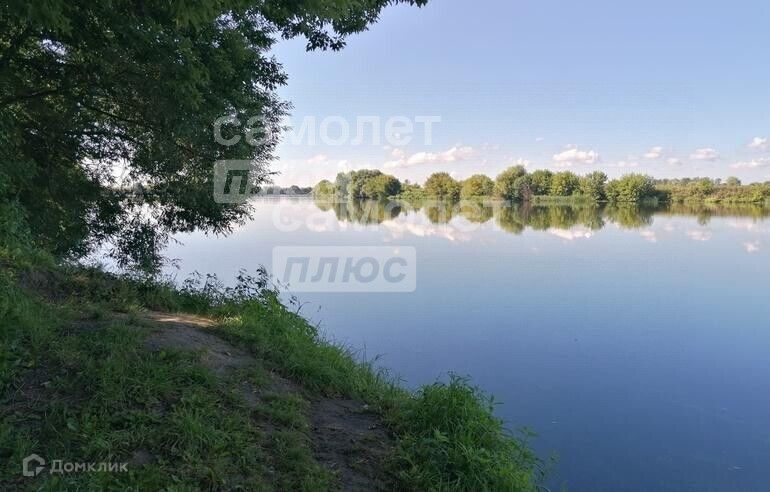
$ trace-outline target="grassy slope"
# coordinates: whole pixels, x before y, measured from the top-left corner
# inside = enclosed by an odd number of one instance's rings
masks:
[[[314,459],[310,443],[306,398],[280,395],[268,399],[253,413],[234,391],[234,381],[222,383],[207,369],[196,362],[196,354],[180,350],[148,351],[142,341],[150,329],[135,314],[145,308],[202,313],[214,319],[230,342],[251,352],[259,362],[239,375],[260,388],[268,371],[275,371],[301,385],[308,394],[361,399],[369,404],[395,436],[395,448],[387,466],[393,487],[418,490],[533,490],[541,465],[522,440],[512,437],[492,415],[492,401],[464,380],[455,378],[409,393],[370,365],[359,363],[349,350],[323,341],[311,325],[280,303],[274,290],[249,288],[238,291],[178,290],[165,284],[117,278],[94,269],[58,267],[43,254],[30,254],[33,249],[7,246],[0,250],[0,449],[0,460],[9,464],[0,470],[0,488],[30,488],[56,490],[63,488],[208,489],[240,485],[253,490],[334,490],[336,477]],[[20,459],[31,453],[87,462],[132,461],[129,473],[85,473],[22,479]],[[121,311],[128,314],[113,318],[112,311]]]
[[[225,486],[229,477],[247,474],[244,485],[270,485],[265,468],[266,460],[259,431],[249,423],[248,414],[232,394],[218,386],[213,375],[197,363],[194,353],[179,351],[149,352],[140,343],[148,329],[131,316],[118,321],[103,321],[99,303],[70,298],[63,303],[42,302],[20,289],[7,270],[2,277],[2,292],[12,295],[13,301],[2,306],[4,347],[2,371],[4,401],[0,431],[0,452],[10,465],[2,470],[0,480],[6,487],[37,488],[56,490],[63,488],[131,487],[149,490],[184,484],[205,488]],[[90,462],[129,462],[138,451],[150,453],[160,459],[130,473],[89,473],[43,476],[34,481],[20,478],[21,458],[33,452],[48,457]],[[292,473],[286,473],[274,485],[292,485]],[[298,457],[293,475],[306,472]],[[238,450],[237,459],[231,459],[232,450]]]

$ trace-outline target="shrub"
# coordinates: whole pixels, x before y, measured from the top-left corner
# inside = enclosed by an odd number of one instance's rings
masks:
[[[316,185],[313,189],[313,194],[317,196],[331,195],[335,193],[336,189],[334,184],[327,180],[323,180],[316,184]]]
[[[495,182],[495,194],[499,197],[508,200],[519,200],[520,198],[517,194],[517,190],[515,184],[517,179],[526,176],[526,169],[522,166],[514,166],[506,169],[497,176]]]
[[[531,188],[534,195],[547,195],[550,193],[551,181],[553,174],[550,170],[537,170],[530,174],[531,180]]]
[[[596,201],[601,201],[606,198],[605,187],[608,178],[606,174],[600,171],[596,171],[580,178],[579,187],[580,193],[587,198]]]
[[[358,171],[353,171],[349,173],[350,179],[347,188],[347,195],[356,198],[365,198],[364,189],[365,184],[370,180],[378,176],[382,175],[382,172],[378,170],[363,169]]]
[[[480,174],[476,174],[463,181],[460,194],[462,198],[467,198],[483,196],[490,196],[494,190],[494,182],[487,176]]]
[[[445,172],[439,172],[431,175],[427,180],[424,187],[425,193],[428,196],[443,199],[456,200],[460,195],[460,184],[447,173]]]
[[[390,175],[381,174],[367,180],[364,184],[362,190],[363,196],[367,198],[380,199],[399,194],[401,190],[401,183],[394,177]]]
[[[551,183],[550,194],[556,196],[570,196],[579,190],[580,181],[577,175],[569,171],[565,171],[554,174],[551,179]]]
[[[606,189],[607,199],[612,202],[629,203],[636,203],[656,196],[656,192],[653,180],[649,176],[638,174],[630,174],[622,177],[607,184]]]

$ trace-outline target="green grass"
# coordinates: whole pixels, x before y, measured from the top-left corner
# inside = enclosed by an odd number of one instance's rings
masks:
[[[0,480],[7,485],[33,485],[17,481],[21,458],[32,451],[47,457],[90,462],[126,462],[140,450],[155,458],[153,463],[139,471],[123,474],[98,474],[90,473],[41,477],[32,487],[54,490],[65,488],[98,489],[103,487],[159,490],[171,486],[185,486],[202,489],[225,488],[235,484],[232,477],[238,477],[237,483],[250,488],[283,490],[288,488],[311,489],[329,482],[330,476],[314,462],[304,433],[295,431],[296,423],[285,429],[281,427],[276,436],[265,436],[251,421],[251,414],[229,393],[216,384],[212,375],[198,364],[190,353],[168,351],[158,354],[149,353],[138,345],[137,327],[109,326],[94,337],[71,336],[64,338],[50,356],[50,362],[60,364],[52,375],[51,387],[56,398],[40,403],[35,412],[4,417],[0,453],[9,463]],[[300,421],[305,418],[300,408],[281,407],[284,421]],[[272,462],[279,473],[268,467]]]
[[[419,490],[529,490],[533,484],[533,465],[537,463],[537,459],[528,448],[525,440],[513,439],[502,426],[502,422],[493,416],[494,401],[477,388],[470,385],[468,379],[452,376],[447,384],[439,382],[424,387],[417,392],[398,417],[400,435],[397,468],[402,481]]]
[[[341,346],[329,343],[322,339],[317,329],[300,316],[282,304],[276,291],[265,290],[259,297],[232,304],[227,303],[214,309],[211,314],[220,321],[223,328],[221,332],[231,340],[243,345],[292,380],[299,381],[308,389],[330,396],[351,395],[370,399],[379,398],[384,402],[391,399],[400,390],[391,381],[386,372],[376,370],[371,363],[361,362],[352,351]]]
[[[94,324],[75,322],[83,312],[73,309],[78,299],[69,299],[59,307],[50,305],[18,287],[11,271],[0,274],[0,290],[3,294],[0,330],[2,337],[2,419],[0,423],[0,461],[7,464],[0,469],[0,489],[95,490],[104,488],[145,490],[180,489],[223,489],[237,485],[256,490],[326,490],[332,482],[331,474],[315,463],[309,443],[306,401],[282,396],[267,399],[263,413],[276,424],[269,433],[254,424],[255,413],[241,402],[234,388],[237,377],[223,386],[212,372],[198,364],[196,352],[169,350],[150,352],[141,344],[149,329],[129,316],[124,320],[99,320]],[[63,475],[42,475],[34,480],[21,478],[21,460],[33,452],[45,457],[82,462],[129,462],[138,451],[152,457],[152,464],[128,473],[79,473]],[[264,383],[262,367],[251,367],[244,373],[257,388]],[[16,388],[39,389],[42,382],[48,390],[45,400],[21,394]],[[137,286],[121,286],[120,290],[138,295]],[[45,381],[34,378],[40,373]]]

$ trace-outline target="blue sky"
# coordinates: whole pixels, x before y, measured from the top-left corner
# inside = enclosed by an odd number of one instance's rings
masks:
[[[654,0],[644,2],[540,0],[513,1],[493,0],[476,1],[434,0],[422,9],[400,6],[388,8],[370,31],[351,37],[343,52],[305,52],[303,40],[282,41],[274,51],[291,78],[280,94],[294,104],[291,122],[296,128],[310,116],[318,123],[329,117],[343,117],[354,131],[357,116],[379,116],[383,122],[394,116],[437,115],[442,121],[434,125],[430,144],[418,137],[402,147],[366,139],[362,144],[325,145],[320,141],[285,141],[279,148],[276,183],[309,185],[344,170],[366,167],[382,169],[401,178],[420,182],[432,172],[446,171],[461,179],[478,172],[492,176],[511,164],[524,163],[530,168],[568,169],[580,174],[600,169],[612,176],[638,171],[660,177],[707,175],[717,177],[736,175],[748,182],[770,179],[770,2],[756,0],[731,2]]]

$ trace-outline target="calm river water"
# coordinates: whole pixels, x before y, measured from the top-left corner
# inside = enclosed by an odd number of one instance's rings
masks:
[[[194,234],[179,236],[168,255],[179,260],[180,269],[168,271],[181,280],[191,272],[216,273],[221,280],[233,279],[240,268],[270,267],[275,246],[372,246],[415,247],[417,290],[405,293],[298,293],[306,317],[320,323],[327,336],[377,356],[412,387],[444,377],[448,371],[471,375],[474,382],[501,401],[496,413],[513,429],[526,426],[538,433],[532,444],[542,456],[559,454],[547,485],[576,491],[615,490],[768,490],[770,478],[770,211],[753,208],[679,208],[653,210],[465,205],[458,211],[440,207],[396,208],[350,204],[316,203],[312,198],[257,199],[254,219],[224,238]]]

